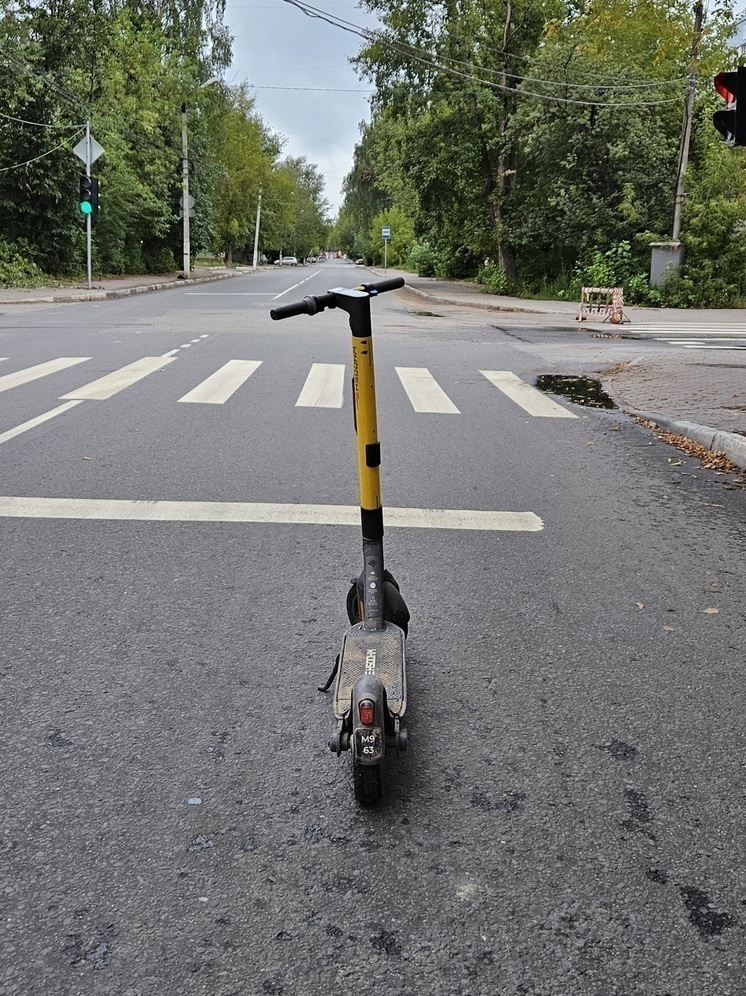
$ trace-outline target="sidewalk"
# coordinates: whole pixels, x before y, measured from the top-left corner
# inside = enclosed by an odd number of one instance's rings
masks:
[[[623,411],[650,420],[665,430],[684,436],[707,449],[720,452],[740,468],[746,469],[746,351],[729,350],[705,351],[672,348],[663,354],[632,356],[620,364],[617,355],[597,371],[603,385]],[[577,323],[578,303],[566,301],[537,301],[487,294],[478,285],[465,281],[451,281],[422,277],[399,270],[388,273],[404,276],[409,290],[433,303],[500,312],[518,312],[553,318],[553,327],[564,326],[586,336],[589,329],[612,334],[625,328],[594,322]],[[90,291],[84,282],[62,287],[0,290],[0,307],[17,304],[62,303],[102,300],[220,280],[251,271],[225,267],[195,268],[186,282],[176,274],[119,277],[94,280]],[[624,309],[632,327],[659,322],[687,327],[729,323],[746,326],[746,311],[730,309],[707,310],[650,309],[633,307]],[[634,347],[632,339],[624,344],[632,354]],[[378,276],[383,276],[382,270],[368,269]]]
[[[722,453],[739,468],[746,469],[746,351],[725,349],[712,351],[671,348],[664,353],[633,356],[620,363],[617,355],[597,371],[605,389],[622,410],[655,423],[663,429],[685,437],[709,450]],[[396,274],[404,277],[410,290],[434,304],[455,305],[497,312],[517,312],[555,318],[554,326],[564,326],[583,335],[595,331],[608,334],[623,333],[626,326],[614,326],[598,321],[577,322],[578,303],[566,301],[536,301],[484,293],[479,285],[464,281],[450,281],[423,277],[397,270]],[[625,309],[631,328],[659,323],[682,328],[729,324],[746,328],[746,311],[734,309],[700,310],[640,308],[633,306]],[[632,354],[634,340],[625,341],[625,348]]]
[[[47,303],[70,303],[113,299],[153,291],[169,289],[230,278],[240,271],[224,267],[200,267],[192,270],[188,280],[181,279],[178,272],[159,275],[140,275],[93,279],[89,290],[86,281],[76,281],[64,286],[29,288],[0,288],[0,306],[7,305]]]

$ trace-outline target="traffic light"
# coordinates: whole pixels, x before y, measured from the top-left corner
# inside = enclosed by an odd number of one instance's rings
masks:
[[[714,78],[714,86],[716,90],[728,103],[728,109],[715,112],[713,116],[713,123],[718,131],[723,135],[730,146],[746,146],[746,67],[739,67],[736,71],[718,73]]]
[[[95,180],[90,176],[83,173],[80,177],[80,190],[79,207],[82,214],[86,216],[94,214],[94,197],[93,190]]]
[[[101,210],[100,182],[98,178],[92,178],[93,183],[92,192],[92,200],[93,214],[98,214]]]

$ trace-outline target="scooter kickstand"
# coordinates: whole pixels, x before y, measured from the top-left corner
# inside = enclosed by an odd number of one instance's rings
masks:
[[[333,669],[325,685],[323,686],[317,686],[317,691],[324,693],[328,692],[334,679],[338,673],[340,661],[340,655],[337,655]]]

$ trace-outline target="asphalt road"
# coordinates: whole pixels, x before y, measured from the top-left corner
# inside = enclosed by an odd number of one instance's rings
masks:
[[[348,763],[325,748],[333,723],[328,699],[315,690],[331,667],[346,625],[343,597],[360,560],[357,528],[325,523],[323,506],[357,506],[349,384],[341,408],[297,405],[312,364],[349,365],[345,316],[338,312],[272,324],[269,307],[360,279],[360,270],[329,262],[321,267],[266,272],[199,288],[108,302],[5,310],[0,325],[0,529],[2,533],[2,844],[0,990],[10,996],[263,996],[323,996],[345,992],[399,996],[742,996],[746,991],[744,816],[744,493],[619,415],[558,402],[570,417],[532,415],[479,371],[508,371],[526,382],[589,358],[536,316],[513,316],[503,333],[482,313],[429,317],[421,302],[397,292],[373,301],[385,504],[393,508],[532,513],[533,529],[386,527],[386,557],[410,605],[408,754],[387,764],[387,800],[375,811],[355,807]],[[416,412],[396,368],[426,368],[457,411]],[[228,363],[240,384],[224,402],[204,400],[205,382]],[[150,373],[119,389],[105,377],[150,356]],[[62,358],[78,361],[31,379],[2,378]],[[316,506],[306,524],[287,522],[288,504]]]

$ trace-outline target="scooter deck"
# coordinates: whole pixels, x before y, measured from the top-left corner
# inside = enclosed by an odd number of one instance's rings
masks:
[[[354,624],[347,632],[343,640],[334,701],[334,714],[337,719],[344,719],[351,709],[352,692],[355,682],[365,674],[373,675],[379,678],[385,687],[388,711],[395,716],[403,716],[406,708],[406,673],[404,632],[395,624],[387,622],[382,630],[366,631],[362,623]]]

